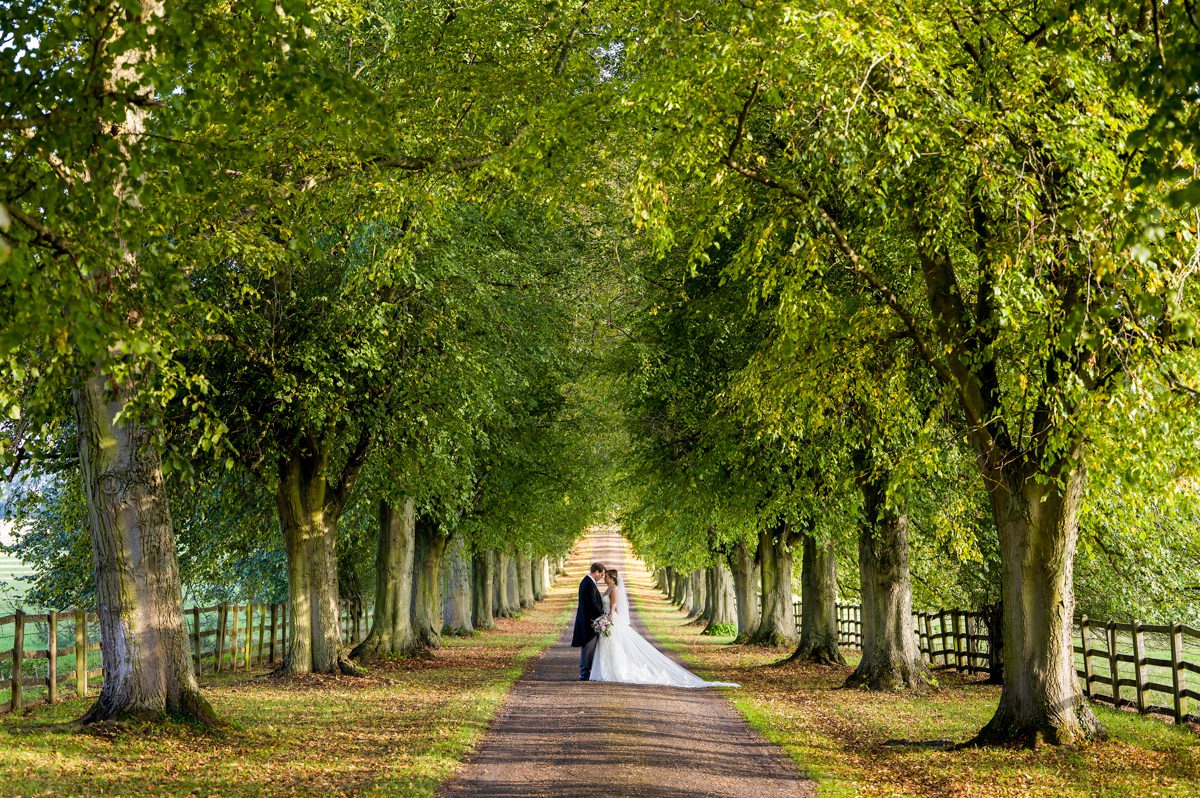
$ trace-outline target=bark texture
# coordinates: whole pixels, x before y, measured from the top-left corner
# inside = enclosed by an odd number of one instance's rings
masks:
[[[862,659],[856,669],[847,679],[844,686],[893,691],[924,688],[932,680],[921,657],[912,622],[912,592],[909,568],[908,518],[886,505],[886,478],[870,472],[865,457],[860,462],[860,484],[863,494],[866,520],[859,532],[859,566],[861,583]]]
[[[160,457],[147,430],[133,421],[118,425],[116,420],[129,398],[120,388],[106,397],[107,381],[98,371],[74,391],[82,479],[87,499],[94,562],[104,680],[98,700],[82,718],[82,723],[127,719],[157,720],[170,715],[214,726],[218,719],[197,686],[182,610],[181,589],[173,527],[161,471]]]
[[[471,560],[467,552],[465,543],[461,537],[456,537],[448,545],[448,585],[445,619],[444,633],[454,636],[472,636],[475,631],[472,620],[472,596],[471,592],[472,572]]]
[[[412,611],[412,622],[413,632],[418,643],[428,649],[441,648],[441,632],[443,625],[442,596],[440,582],[442,562],[448,541],[437,524],[419,515],[416,522]]]
[[[518,610],[510,604],[510,599],[512,592],[509,586],[510,570],[510,555],[504,552],[496,552],[494,556],[495,568],[493,577],[494,589],[493,598],[495,617],[514,617]]]
[[[482,550],[476,552],[472,560],[472,620],[474,628],[481,631],[495,628],[494,592],[495,552],[491,550]]]
[[[732,576],[727,565],[721,563],[708,569],[709,588],[708,593],[710,600],[711,608],[707,626],[704,633],[715,633],[720,630],[736,626],[737,620]]]
[[[1065,467],[1047,481],[1034,469],[1009,466],[989,488],[1000,540],[1002,569],[1003,662],[1005,679],[997,712],[974,741],[981,744],[1001,742],[1068,744],[1106,736],[1106,732],[1082,696],[1076,676],[1071,635],[1074,609],[1073,564],[1078,535],[1078,518],[1083,482],[1082,468]]]
[[[379,530],[376,558],[376,582],[374,615],[368,636],[351,652],[351,658],[368,657],[406,657],[417,653],[420,648],[413,634],[411,623],[412,579],[415,548],[415,502],[409,498],[398,510],[385,500],[381,500],[379,506]]]
[[[527,551],[520,551],[516,557],[518,593],[521,608],[525,609],[534,606],[535,598],[533,590],[532,567],[532,557]]]
[[[801,573],[802,605],[800,642],[788,661],[806,661],[829,665],[846,665],[838,644],[836,609],[837,590],[836,577],[836,555],[831,544],[818,541],[809,534],[803,538],[803,559]]]
[[[328,464],[328,447],[309,443],[287,453],[279,459],[276,502],[284,537],[289,579],[289,647],[283,670],[290,674],[338,672],[343,656],[339,618],[335,539],[335,531],[328,522],[325,470]]]
[[[518,615],[522,609],[521,600],[519,571],[517,554],[513,553],[508,555],[506,559],[506,574],[507,578],[505,584],[507,592],[506,598],[509,608],[514,616]]]
[[[539,601],[544,598],[548,589],[548,565],[545,557],[539,556],[533,558],[532,563],[532,587],[533,597],[535,601]]]
[[[792,554],[789,542],[790,530],[786,524],[781,523],[772,528],[761,530],[757,557],[761,575],[761,613],[759,623],[747,642],[769,646],[794,646],[798,639],[794,617],[792,601]]]
[[[748,643],[761,623],[761,609],[759,601],[759,593],[761,576],[757,559],[753,551],[743,542],[738,541],[728,556],[729,564],[732,575],[738,634],[735,643]]]
[[[704,613],[706,603],[705,586],[705,569],[696,569],[689,574],[690,590],[689,588],[688,617],[698,623],[706,620]]]

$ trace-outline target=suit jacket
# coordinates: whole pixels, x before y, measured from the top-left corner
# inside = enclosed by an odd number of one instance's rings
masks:
[[[592,627],[593,621],[603,615],[603,606],[601,594],[594,580],[589,575],[584,577],[579,587],[579,598],[572,639],[571,647],[581,647],[597,636]]]

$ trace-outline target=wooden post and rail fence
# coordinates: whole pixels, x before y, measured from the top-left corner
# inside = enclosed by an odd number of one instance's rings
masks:
[[[96,693],[103,678],[96,613],[79,609],[30,615],[20,612],[0,617],[0,646],[11,639],[11,646],[0,652],[0,714],[20,709],[35,702],[56,703],[62,696],[62,686],[68,686],[76,697]],[[183,610],[196,675],[271,667],[282,662],[286,644],[288,604],[224,604]],[[360,642],[370,629],[371,610],[357,602],[340,601],[341,638],[348,646]],[[38,696],[26,695],[29,690],[38,690]]]
[[[1143,714],[1153,713],[1169,717],[1177,724],[1200,723],[1200,630],[1183,624],[1156,624],[1104,622],[1082,616],[1075,621],[1073,634],[1076,671],[1086,698],[1120,708],[1132,708]],[[920,650],[934,670],[951,670],[976,675],[993,673],[991,635],[985,613],[954,609],[913,613],[914,630]],[[838,603],[836,613],[840,646],[862,649],[861,607]],[[801,625],[801,604],[795,601],[793,609],[797,630]]]

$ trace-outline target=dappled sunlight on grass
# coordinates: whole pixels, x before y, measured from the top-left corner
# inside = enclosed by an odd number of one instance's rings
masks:
[[[79,733],[52,730],[50,724],[80,717],[87,705],[76,700],[0,719],[0,795],[186,795],[241,796],[308,794],[431,796],[475,746],[529,659],[557,640],[573,602],[575,585],[564,577],[545,600],[516,619],[499,619],[497,630],[465,638],[447,638],[445,647],[426,658],[373,664],[365,677],[276,678],[261,672],[206,678],[203,683],[215,709],[231,726],[216,733],[181,724],[123,727]]]
[[[820,796],[982,796],[1002,798],[1013,796],[1195,796],[1200,794],[1200,735],[1184,728],[1100,707],[1095,709],[1112,734],[1112,740],[1076,749],[1043,747],[1035,750],[1007,748],[952,750],[937,745],[938,741],[957,743],[967,740],[993,715],[1000,688],[950,673],[937,673],[939,686],[921,695],[897,695],[838,689],[855,664],[855,656],[844,669],[803,665],[773,666],[789,652],[729,645],[731,639],[700,636],[701,627],[687,624],[684,614],[650,589],[638,597],[639,613],[660,641],[682,655],[705,678],[739,682],[743,688],[727,692],[738,708],[763,735],[785,748],[819,783]]]

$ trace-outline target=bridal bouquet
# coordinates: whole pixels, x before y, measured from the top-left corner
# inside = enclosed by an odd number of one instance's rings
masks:
[[[605,637],[610,637],[613,624],[612,620],[606,615],[601,615],[592,622],[592,629],[599,635]]]

